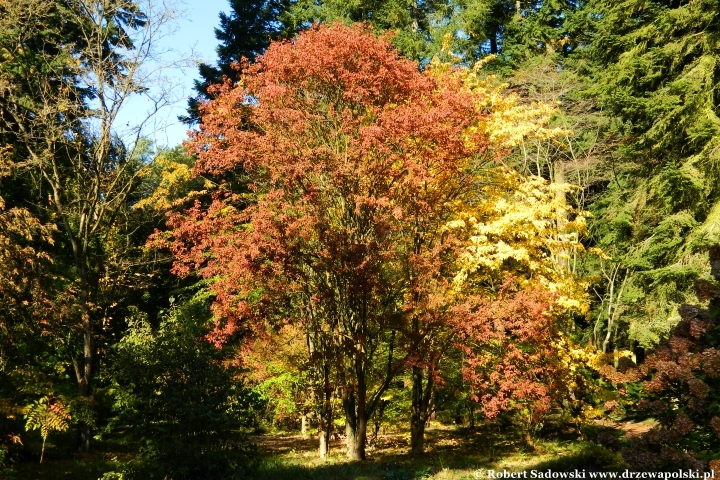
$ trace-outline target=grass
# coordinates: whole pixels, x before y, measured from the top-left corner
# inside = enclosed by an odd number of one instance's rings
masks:
[[[572,435],[536,441],[535,449],[531,451],[494,427],[476,431],[434,424],[427,429],[426,455],[417,459],[409,456],[408,437],[402,434],[386,434],[368,446],[366,462],[353,462],[346,460],[342,441],[336,440],[332,443],[330,456],[324,460],[317,457],[317,439],[296,435],[278,434],[258,435],[253,437],[259,448],[260,455],[254,472],[244,478],[259,480],[322,480],[326,479],[353,480],[405,480],[422,479],[453,480],[482,478],[481,470],[507,470],[515,472],[530,470],[572,471],[576,468],[599,471],[620,468],[616,455],[590,442],[583,441]],[[108,438],[95,442],[92,453],[82,454],[63,448],[59,445],[73,445],[72,438],[59,435],[50,439],[44,464],[39,465],[39,445],[26,445],[25,452],[38,452],[20,457],[13,467],[18,480],[97,479],[107,472],[120,470],[122,462],[134,458],[134,446],[125,444],[119,439]]]
[[[351,462],[345,459],[343,445],[339,442],[334,443],[328,459],[319,459],[316,452],[316,441],[298,436],[264,436],[257,439],[262,453],[260,464],[252,478],[258,480],[312,480],[335,479],[364,480],[390,480],[433,479],[453,480],[478,478],[482,470],[506,470],[516,472],[531,470],[571,471],[576,468],[599,471],[620,468],[617,456],[592,443],[575,439],[571,440],[551,439],[538,442],[531,452],[500,434],[487,431],[471,432],[467,430],[438,426],[427,431],[428,447],[423,458],[415,459],[408,455],[407,441],[400,435],[388,435],[381,438],[379,444],[368,451],[368,460],[364,462]]]

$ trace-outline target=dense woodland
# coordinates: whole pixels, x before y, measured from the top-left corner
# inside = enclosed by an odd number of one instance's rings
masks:
[[[247,478],[477,478],[480,468],[539,468],[620,471],[720,471],[720,1],[633,0],[541,1],[469,0],[231,0],[216,29],[218,64],[202,64],[187,110],[188,139],[180,146],[153,145],[145,134],[152,115],[121,126],[117,114],[134,96],[149,96],[158,110],[171,101],[168,90],[151,89],[149,67],[164,59],[155,44],[176,15],[171,5],[154,0],[0,0],[0,478],[202,479]],[[303,456],[266,446],[291,437],[306,447]],[[562,456],[560,464],[533,462]],[[626,434],[620,425],[645,426]]]

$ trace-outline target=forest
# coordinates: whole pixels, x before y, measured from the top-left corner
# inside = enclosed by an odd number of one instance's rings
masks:
[[[181,145],[156,145],[147,133],[154,114],[172,101],[170,89],[157,89],[149,72],[165,60],[157,42],[176,19],[178,5],[158,0],[0,0],[0,479],[408,479],[529,478],[628,478],[628,472],[662,473],[665,478],[715,478],[720,460],[720,0],[231,0],[217,20],[217,63],[199,63],[194,91],[181,118],[189,132]],[[145,96],[154,106],[147,116],[127,123],[119,114],[134,98]]]

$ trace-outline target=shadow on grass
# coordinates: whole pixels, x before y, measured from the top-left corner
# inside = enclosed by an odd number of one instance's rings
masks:
[[[344,456],[345,448],[340,440],[333,441],[330,457],[322,460],[317,457],[317,440],[309,437],[280,435],[262,435],[251,437],[259,446],[260,455],[257,466],[252,473],[244,475],[243,479],[272,480],[400,480],[423,479],[451,480],[484,478],[482,470],[506,470],[516,472],[535,470],[559,472],[578,470],[593,471],[615,471],[623,469],[619,455],[593,443],[560,436],[538,441],[536,450],[530,452],[514,440],[515,436],[496,427],[475,431],[459,428],[438,426],[427,431],[427,453],[419,459],[408,456],[407,436],[400,434],[382,435],[377,442],[368,446],[368,460],[361,462],[347,461]],[[46,463],[38,465],[40,444],[32,440],[25,450],[26,454],[14,466],[17,480],[98,479],[106,472],[120,470],[124,461],[132,459],[137,446],[122,441],[122,436],[105,438],[95,444],[92,454],[80,454],[72,450],[73,440],[69,434],[55,436],[53,443],[46,452]]]
[[[273,450],[266,450],[257,469],[250,478],[257,480],[314,480],[337,479],[362,480],[461,479],[484,478],[483,470],[504,470],[518,472],[534,470],[561,472],[578,470],[593,471],[622,471],[623,467],[619,455],[591,442],[547,440],[539,443],[537,450],[529,452],[499,435],[453,430],[433,431],[429,436],[428,451],[423,457],[416,459],[407,456],[407,447],[398,445],[396,440],[404,441],[400,435],[397,439],[387,436],[383,439],[385,444],[369,451],[368,460],[363,462],[350,462],[345,460],[341,444],[335,445],[330,457],[324,460],[316,458],[315,441],[294,437],[285,439],[286,445],[280,449],[285,453],[278,455]]]
[[[575,449],[571,453],[540,462],[525,470],[561,472],[574,472],[574,470],[588,472],[620,472],[624,471],[626,467],[619,453],[607,449],[597,444],[584,442],[576,446],[580,448]]]

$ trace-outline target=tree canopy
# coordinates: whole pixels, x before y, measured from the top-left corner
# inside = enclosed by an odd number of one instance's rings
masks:
[[[151,89],[151,65],[164,59],[153,47],[174,15],[174,5],[147,0],[0,0],[0,477],[43,478],[51,470],[83,478],[287,478],[291,477],[438,478],[478,475],[485,469],[541,468],[545,471],[669,471],[676,467],[707,472],[720,468],[717,368],[720,261],[718,218],[718,0],[611,2],[436,0],[429,1],[231,0],[218,20],[216,63],[201,64],[185,121],[193,128],[182,145],[160,147],[142,135],[152,116],[119,123],[119,112],[138,95],[151,99],[156,110],[171,103],[167,89]],[[540,464],[546,452],[559,458]],[[311,448],[324,460],[313,464]]]

